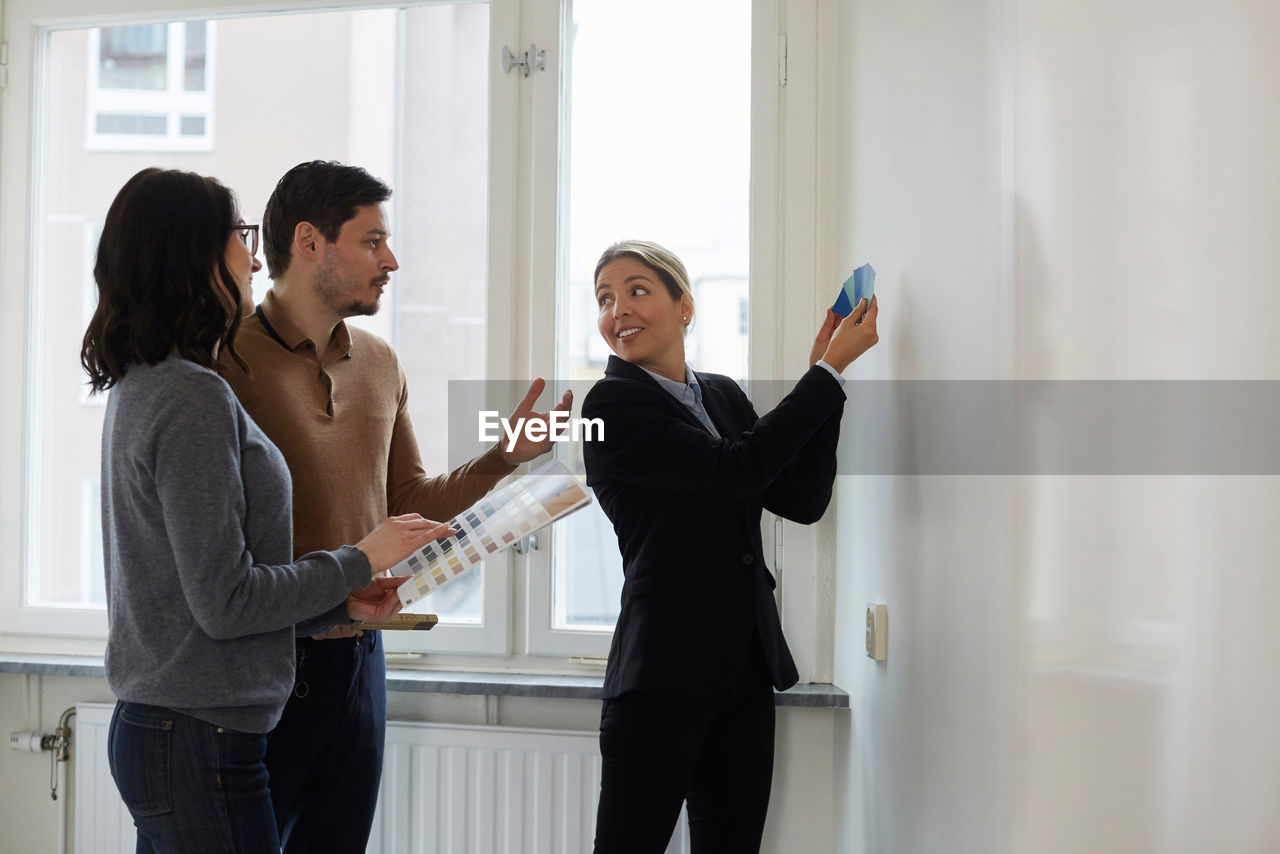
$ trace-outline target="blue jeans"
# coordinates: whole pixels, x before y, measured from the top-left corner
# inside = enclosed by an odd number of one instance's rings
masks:
[[[137,854],[278,854],[280,847],[264,763],[267,735],[246,733],[220,727],[170,709],[120,701],[116,706],[109,733],[108,758],[112,775],[137,829]]]

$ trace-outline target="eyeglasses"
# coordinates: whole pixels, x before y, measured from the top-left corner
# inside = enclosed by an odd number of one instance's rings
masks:
[[[241,224],[233,225],[232,232],[236,234],[249,250],[251,255],[256,255],[259,245],[259,235],[260,225],[256,224]]]

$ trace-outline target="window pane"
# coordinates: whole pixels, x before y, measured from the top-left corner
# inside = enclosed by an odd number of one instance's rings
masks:
[[[567,281],[559,284],[566,327],[558,337],[558,371],[582,392],[601,376],[609,350],[597,331],[592,276],[596,259],[608,245],[620,239],[639,238],[661,242],[681,257],[690,275],[696,304],[696,321],[686,342],[686,355],[695,369],[747,378],[748,215],[750,108],[750,3],[745,0],[707,0],[695,4],[673,0],[575,0],[570,38],[568,210]],[[611,627],[616,620],[622,581],[621,564],[612,527],[596,504],[561,523],[554,569],[554,627]],[[650,62],[619,61],[652,53],[655,45],[661,45],[661,60]]]
[[[172,152],[104,152],[85,149],[86,131],[137,133],[147,126],[143,113],[89,115],[90,78],[85,68],[91,30],[61,30],[50,33],[47,93],[38,120],[50,146],[39,188],[41,264],[31,295],[35,302],[33,400],[28,428],[28,602],[47,605],[102,603],[102,564],[96,491],[103,398],[87,398],[78,357],[81,337],[94,306],[92,271],[98,233],[110,200],[128,178],[145,166],[191,169],[215,176],[237,192],[245,221],[260,222],[265,202],[280,176],[299,162],[320,158],[360,165],[392,184],[392,238],[400,263],[382,313],[364,324],[397,339],[410,384],[410,401],[428,472],[440,473],[445,463],[444,385],[450,379],[483,379],[486,229],[488,7],[468,5],[230,19],[217,22],[217,50],[236,61],[207,62],[218,78],[204,81],[221,116],[214,148],[197,156]],[[103,30],[103,48],[113,55],[163,54],[166,26],[145,26]],[[478,570],[448,588],[449,600],[427,603],[445,619],[480,620],[483,576]],[[178,130],[188,136],[207,133],[209,115],[182,113]],[[252,94],[267,91],[322,91],[323,101],[269,98]],[[186,24],[187,46],[208,44],[209,23]],[[270,285],[265,269],[255,277],[255,297],[260,300]],[[405,43],[404,77],[397,81],[396,44]],[[263,133],[272,127],[307,128],[305,133]],[[397,123],[397,92],[403,92],[403,124]]]
[[[167,132],[167,116],[125,115],[100,114],[95,117],[95,130],[101,134],[128,134],[164,136]]]
[[[404,125],[401,131],[405,149],[396,194],[400,216],[391,239],[402,268],[393,276],[395,343],[409,379],[409,407],[426,470],[432,474],[448,471],[448,410],[448,381],[485,379],[488,167],[488,5],[460,5],[410,8],[404,12]],[[443,620],[478,622],[482,617],[483,565],[413,605],[413,612],[439,614]],[[380,120],[372,126],[381,134]]]
[[[103,28],[100,32],[99,73],[99,86],[108,89],[148,90],[163,90],[167,88],[167,74],[168,28],[165,23],[144,25]]]
[[[204,116],[182,116],[180,124],[180,133],[184,136],[203,136],[205,133],[206,120]]]
[[[185,58],[183,87],[185,91],[205,91],[206,49],[206,21],[196,21],[185,23]]]

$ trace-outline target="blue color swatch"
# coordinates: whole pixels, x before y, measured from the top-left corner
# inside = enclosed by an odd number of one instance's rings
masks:
[[[864,264],[853,271],[849,278],[844,282],[832,309],[842,317],[848,316],[862,299],[870,300],[874,293],[875,269],[869,264]]]

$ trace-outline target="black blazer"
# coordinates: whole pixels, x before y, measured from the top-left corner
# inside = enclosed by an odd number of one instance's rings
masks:
[[[752,634],[758,630],[775,688],[786,690],[799,678],[783,635],[773,594],[774,580],[761,552],[761,508],[805,525],[819,519],[829,503],[836,469],[835,454],[845,396],[838,382],[823,368],[812,366],[774,410],[759,418],[743,391],[727,376],[697,373],[705,407],[722,438],[714,438],[695,416],[640,368],[611,355],[604,375],[583,401],[583,416],[604,421],[603,440],[584,442],[587,481],[617,534],[625,574],[620,613],[607,665],[603,695],[608,700],[632,690],[702,693],[722,690],[742,675],[752,648]]]

